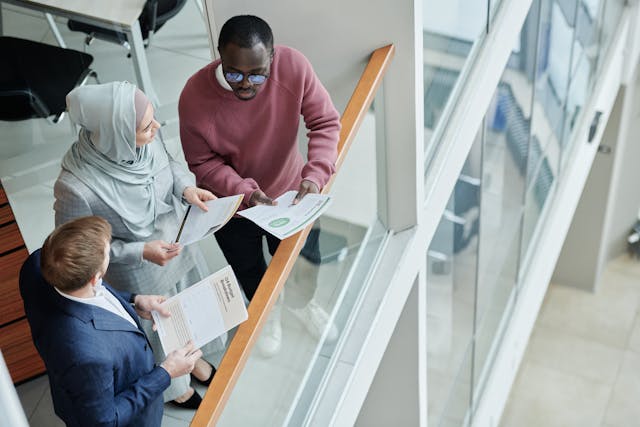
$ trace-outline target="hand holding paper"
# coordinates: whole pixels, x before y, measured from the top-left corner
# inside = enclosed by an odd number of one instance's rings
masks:
[[[226,224],[235,213],[243,198],[243,195],[237,195],[209,200],[204,203],[207,207],[207,211],[195,208],[191,204],[187,209],[183,221],[175,241],[183,245],[187,245],[196,242],[213,233]]]
[[[280,239],[284,239],[296,233],[319,217],[330,205],[331,201],[331,197],[327,195],[307,193],[305,197],[298,201],[297,204],[292,204],[297,193],[296,191],[290,191],[285,193],[276,199],[277,205],[273,206],[258,205],[236,213],[252,221],[262,228]]]
[[[215,200],[216,196],[209,191],[204,189],[193,186],[185,188],[183,192],[183,197],[189,204],[194,205],[198,207],[204,211],[208,211],[208,208],[205,203],[206,201]]]
[[[184,346],[190,340],[199,348],[246,320],[248,315],[239,285],[231,267],[227,266],[165,301],[161,306],[171,313],[170,317],[164,317],[154,310],[152,314],[165,354]]]

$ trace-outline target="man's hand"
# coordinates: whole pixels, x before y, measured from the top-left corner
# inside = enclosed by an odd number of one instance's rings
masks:
[[[171,315],[169,311],[160,305],[167,299],[163,296],[157,295],[136,295],[134,302],[134,306],[137,313],[140,317],[148,320],[152,320],[151,311],[155,311],[159,312],[162,316],[167,317]]]
[[[192,341],[189,341],[185,346],[170,353],[165,360],[159,365],[167,371],[172,379],[178,377],[188,374],[194,369],[195,362],[202,357],[202,352],[198,349],[194,351],[195,347]]]
[[[265,193],[258,189],[253,192],[247,204],[251,207],[258,205],[263,205],[274,206],[278,203],[267,196]]]
[[[182,251],[182,246],[177,243],[170,243],[160,240],[156,240],[154,241],[146,242],[143,251],[143,258],[158,265],[163,266],[167,264],[170,260],[178,255]]]
[[[302,200],[305,195],[310,194],[315,194],[319,193],[319,189],[317,185],[311,181],[307,180],[303,180],[300,185],[299,190],[292,202],[292,206],[296,204],[301,200]]]
[[[216,195],[215,197],[210,191],[197,187],[191,186],[184,189],[183,195],[184,199],[189,203],[198,206],[202,210],[206,212],[208,209],[204,202],[216,199]]]

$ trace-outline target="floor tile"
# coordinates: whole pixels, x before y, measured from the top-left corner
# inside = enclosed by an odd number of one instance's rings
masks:
[[[63,421],[54,414],[53,404],[49,387],[47,387],[43,396],[37,407],[29,419],[29,422],[32,427],[64,427],[65,425]]]
[[[554,328],[537,325],[528,344],[527,353],[529,360],[546,367],[607,384],[613,384],[615,380],[624,355],[624,350],[602,344],[596,341],[582,338]]]
[[[597,293],[591,293],[554,284],[549,286],[548,296],[541,310],[538,320],[539,324],[554,328],[608,345],[625,348],[634,322],[638,305],[638,294],[629,292],[629,283],[624,282],[625,276],[619,273],[612,272],[607,277],[614,280],[624,279],[620,282],[606,283]]]
[[[42,185],[37,185],[15,193],[7,193],[14,214],[28,250],[31,252],[41,247],[47,235],[54,229],[53,190]]]
[[[640,259],[632,257],[627,254],[621,254],[610,262],[608,265],[608,268],[625,273],[625,274],[635,276],[636,278],[640,278]]]
[[[48,377],[45,375],[29,381],[16,387],[16,391],[23,408],[26,418],[30,418],[43,397],[47,389],[49,388]]]
[[[640,397],[640,355],[630,351],[625,353],[623,362],[616,382],[613,388],[612,396],[606,411],[605,424],[617,427],[626,427],[633,424],[637,425],[640,419],[640,405],[637,404]]]
[[[536,364],[532,362],[526,362],[522,367],[522,376],[514,388],[501,422],[501,427],[596,427],[601,425],[609,398],[612,387],[599,382],[595,382],[575,375],[565,373]]]
[[[49,31],[49,27],[45,18],[44,14],[38,13],[25,8],[13,7],[9,8],[3,7],[2,13],[3,25],[2,24],[3,35],[27,39],[37,41],[41,41]]]
[[[162,419],[161,426],[162,427],[187,427],[189,426],[189,422],[181,419],[178,419],[168,415],[165,414]]]
[[[183,422],[190,422],[195,414],[195,410],[179,408],[174,405],[170,403],[166,403],[164,406],[164,415],[171,417],[175,419],[180,420]]]

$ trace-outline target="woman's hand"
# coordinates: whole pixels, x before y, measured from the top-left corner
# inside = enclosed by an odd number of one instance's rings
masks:
[[[160,240],[156,240],[154,241],[146,242],[143,251],[143,258],[146,260],[162,266],[166,265],[170,260],[180,254],[182,247],[179,243],[170,243]]]
[[[216,199],[216,196],[209,191],[204,189],[193,186],[185,188],[183,195],[184,199],[189,203],[197,206],[202,210],[206,212],[208,209],[204,202],[207,201]]]

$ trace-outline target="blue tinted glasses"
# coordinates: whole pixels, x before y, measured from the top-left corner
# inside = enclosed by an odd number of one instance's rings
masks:
[[[230,83],[238,83],[243,81],[245,74],[238,72],[225,72],[224,75],[226,81]],[[248,74],[247,77],[248,81],[252,84],[258,85],[263,84],[266,80],[268,76],[263,75],[259,74]]]

